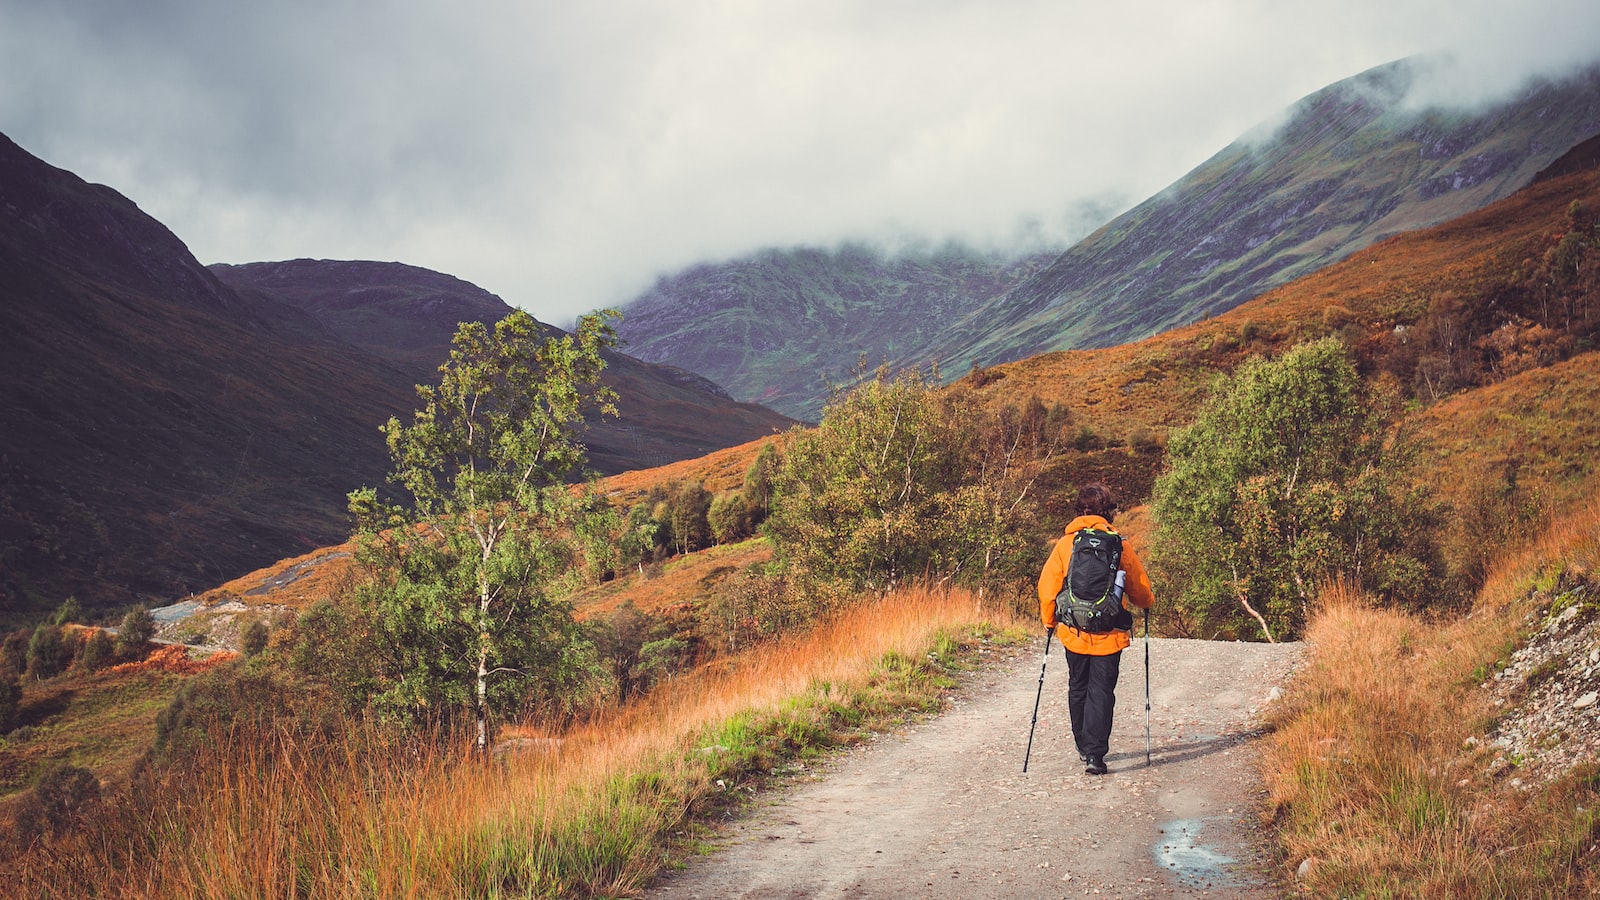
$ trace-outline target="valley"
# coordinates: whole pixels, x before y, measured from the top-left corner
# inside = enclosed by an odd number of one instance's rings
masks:
[[[390,471],[380,423],[410,414],[462,322],[493,323],[513,307],[465,280],[399,263],[311,260],[207,266],[127,200],[0,141],[0,327],[6,335],[0,607],[8,626],[0,744],[0,820],[28,849],[0,869],[31,894],[225,895],[264,889],[366,895],[684,896],[751,890],[1031,894],[1037,883],[1165,897],[1199,891],[1492,895],[1512,881],[1553,896],[1596,888],[1594,761],[1550,755],[1592,706],[1596,488],[1600,483],[1600,145],[1592,75],[1572,86],[1542,86],[1481,122],[1437,116],[1422,125],[1333,87],[1304,102],[1272,153],[1242,142],[1055,259],[1008,260],[953,248],[897,260],[863,248],[779,251],[664,278],[622,325],[630,344],[604,357],[621,414],[580,432],[597,478],[431,518],[391,491],[382,526],[352,537],[344,498]],[[1397,462],[1391,503],[1417,515],[1410,575],[1431,589],[1405,598],[1360,565],[1319,573],[1300,644],[1220,642],[1237,610],[1189,615],[1195,574],[1168,553],[1159,488],[1191,426],[1238,373],[1316,341],[1339,349]],[[1090,787],[1062,760],[1057,668],[1031,776],[1009,771],[1033,682],[1036,567],[1085,482],[1107,483],[1123,502],[1116,524],[1159,573],[1154,767],[1140,770],[1135,650],[1124,659],[1113,777]],[[1138,831],[1131,849],[1063,839],[1050,846],[1094,863],[1041,866],[1028,850],[1067,781],[1114,827]],[[447,540],[490,508],[534,537],[473,577]],[[532,609],[553,662],[491,664],[500,610]],[[161,609],[158,637],[181,645],[105,648],[104,626],[136,602]],[[1297,467],[1279,496],[1248,492],[1270,480],[1215,476],[1271,528],[1302,482]],[[1523,704],[1553,682],[1576,713],[1547,728]],[[495,722],[495,750],[474,757],[464,737],[474,710]],[[1326,519],[1348,518],[1348,499],[1320,482]],[[922,381],[895,368],[938,360],[959,366]],[[442,677],[470,658],[487,687]],[[488,676],[549,676],[522,694]],[[1240,868],[1181,871],[1212,852]],[[1090,875],[1098,865],[1138,872],[1123,882]],[[1528,140],[1537,118],[1565,147]],[[48,784],[79,792],[48,808]],[[227,648],[200,661],[181,646]],[[727,853],[693,857],[735,834]]]

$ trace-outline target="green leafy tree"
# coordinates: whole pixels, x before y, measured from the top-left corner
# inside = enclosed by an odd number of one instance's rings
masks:
[[[660,544],[659,535],[662,525],[651,517],[652,504],[639,504],[631,507],[618,535],[617,546],[620,566],[635,566],[642,576],[646,558],[652,558]]]
[[[97,628],[84,643],[79,659],[80,665],[87,671],[96,671],[109,665],[115,660],[115,644],[108,632]]]
[[[53,625],[44,625],[34,630],[30,640],[27,655],[27,673],[35,679],[47,679],[64,672],[71,663],[73,653],[60,627]]]
[[[745,473],[742,495],[747,506],[752,530],[759,527],[769,517],[773,490],[773,481],[781,461],[776,444],[769,441],[763,445]]]
[[[579,677],[581,642],[559,582],[573,566],[575,521],[582,509],[563,481],[585,458],[577,433],[586,404],[615,415],[614,394],[599,383],[603,350],[616,344],[609,311],[582,317],[575,334],[544,338],[533,316],[517,310],[490,329],[480,323],[462,323],[438,385],[417,388],[423,405],[409,425],[392,418],[384,428],[394,468],[391,478],[412,494],[413,510],[381,504],[371,489],[351,493],[351,506],[359,524],[359,555],[376,577],[366,594],[392,649],[385,700],[398,705],[442,711],[465,705],[476,713],[478,748],[487,749],[489,714],[538,697],[553,701]]]
[[[940,549],[936,533],[946,511],[943,496],[959,464],[940,432],[944,428],[929,380],[914,370],[892,378],[885,368],[876,377],[831,398],[817,429],[793,431],[773,484],[772,512],[765,527],[786,567],[869,591],[886,591],[900,580],[929,572]]]
[[[726,491],[713,496],[707,516],[707,520],[714,540],[720,544],[733,543],[748,537],[753,533],[753,526],[750,505],[741,491]]]
[[[670,531],[677,554],[684,554],[710,545],[712,533],[708,518],[713,498],[700,481],[687,481],[679,484],[674,488],[668,501]]]
[[[964,388],[941,392],[935,381],[914,370],[891,376],[882,368],[875,377],[831,398],[818,428],[791,432],[781,463],[772,474],[771,514],[764,526],[787,570],[869,591],[882,591],[911,576],[985,586],[1036,572],[1038,552],[1032,530],[1036,522],[1035,481],[1053,454],[1066,445],[1067,416],[1034,400],[1021,405],[998,405]]]
[[[1168,470],[1156,481],[1153,511],[1158,523],[1153,558],[1166,589],[1178,591],[1178,606],[1195,631],[1209,636],[1260,633],[1270,640],[1297,635],[1319,586],[1339,578],[1402,600],[1419,600],[1429,581],[1429,555],[1414,540],[1420,518],[1420,499],[1399,493],[1396,472],[1407,462],[1403,444],[1390,442],[1385,402],[1369,395],[1338,339],[1331,338],[1299,345],[1276,360],[1252,359],[1220,384],[1194,423],[1169,440]]]
[[[120,624],[115,644],[116,654],[119,659],[130,661],[142,658],[148,644],[155,634],[156,622],[152,614],[141,604],[125,614]]]
[[[56,611],[52,620],[55,625],[59,626],[80,623],[83,615],[81,605],[75,596],[69,596]]]

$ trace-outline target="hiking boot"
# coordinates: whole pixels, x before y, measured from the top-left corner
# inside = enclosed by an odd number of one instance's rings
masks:
[[[1085,774],[1092,775],[1103,775],[1107,773],[1108,769],[1103,757],[1096,756],[1087,758],[1086,763]]]
[[[1087,765],[1090,761],[1090,757],[1085,753],[1079,750],[1078,755],[1081,764]]]

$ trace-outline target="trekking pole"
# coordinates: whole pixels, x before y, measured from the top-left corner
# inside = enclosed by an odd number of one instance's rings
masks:
[[[1150,722],[1151,714],[1150,668],[1149,645],[1150,612],[1147,606],[1144,611],[1144,632],[1146,699],[1146,729],[1147,747],[1146,762],[1147,768],[1151,763],[1151,727]]]
[[[1044,659],[1041,670],[1033,713],[1022,772],[1026,774],[1031,756],[1031,746],[1037,721],[1042,692],[1052,637],[1052,630],[1047,629],[1045,634]]]

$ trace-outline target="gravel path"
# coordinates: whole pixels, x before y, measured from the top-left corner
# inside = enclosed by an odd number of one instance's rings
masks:
[[[727,826],[722,848],[659,880],[645,896],[654,900],[689,898],[991,898],[1108,896],[1265,898],[1281,896],[1267,873],[1270,863],[1257,832],[1258,789],[1251,729],[1255,715],[1299,658],[1299,646],[1151,639],[1151,765],[1145,766],[1144,647],[1139,640],[1123,655],[1108,776],[1085,776],[1073,748],[1065,703],[1066,667],[1058,644],[1050,658],[1028,774],[1020,772],[1042,659],[1042,637],[1030,647],[1003,653],[968,679],[941,716],[841,754]]]

